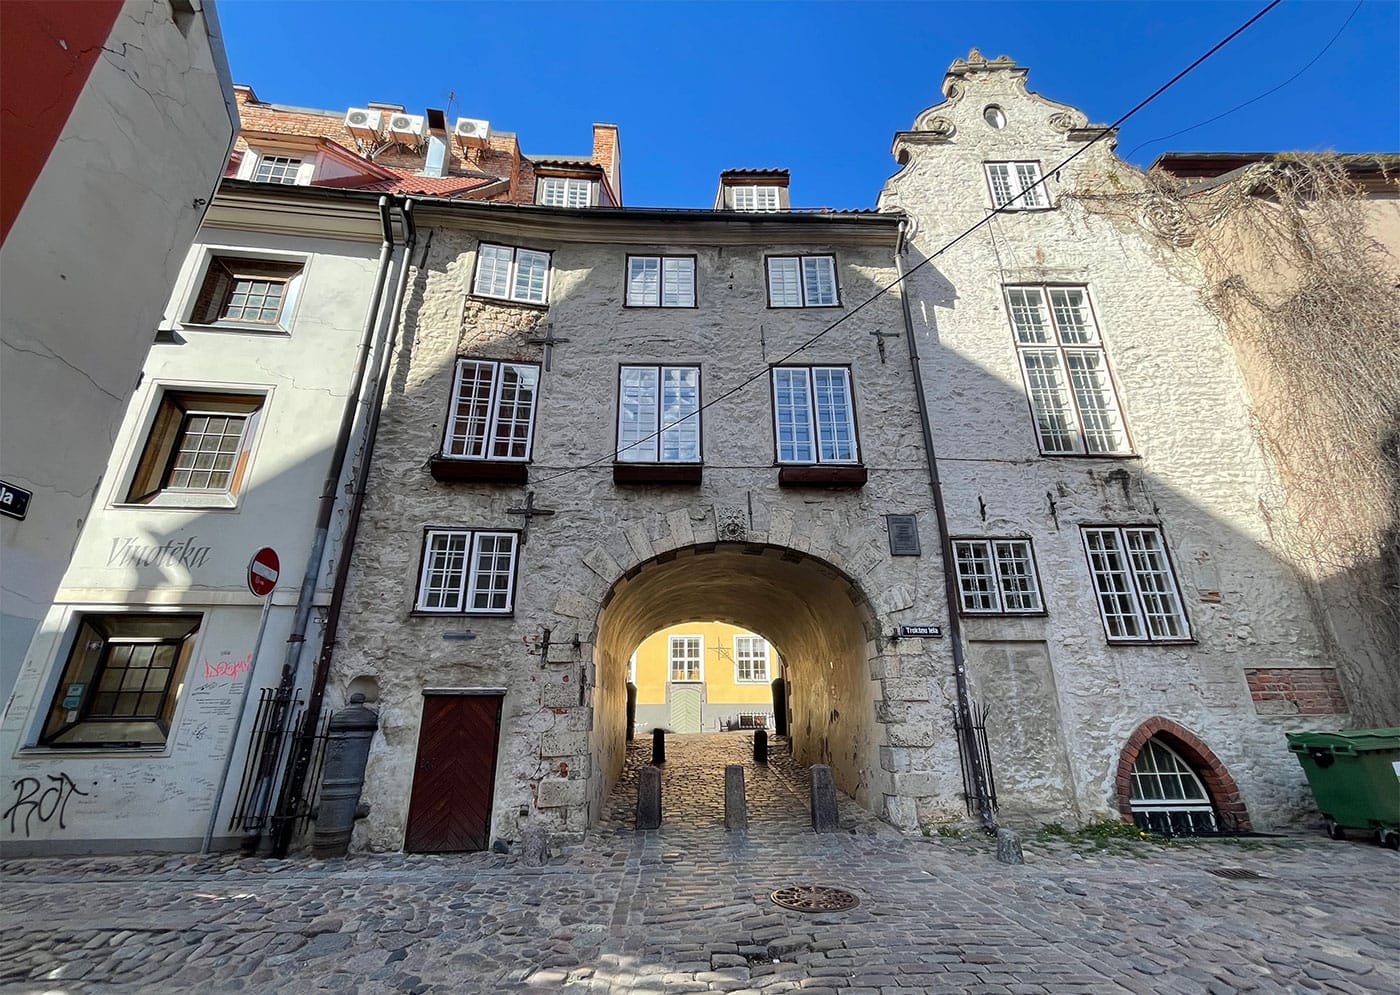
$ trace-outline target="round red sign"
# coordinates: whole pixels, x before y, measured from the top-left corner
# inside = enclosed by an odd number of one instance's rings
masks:
[[[275,587],[280,571],[280,561],[275,551],[269,547],[264,547],[255,554],[250,562],[248,570],[248,587],[256,597],[266,597]]]

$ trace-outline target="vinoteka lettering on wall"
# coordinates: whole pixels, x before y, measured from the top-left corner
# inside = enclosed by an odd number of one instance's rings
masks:
[[[212,548],[207,545],[198,545],[198,536],[191,536],[184,539],[172,538],[159,545],[144,543],[140,537],[132,536],[124,537],[118,536],[111,540],[112,545],[107,561],[107,566],[127,567],[178,566],[193,569],[204,566]]]

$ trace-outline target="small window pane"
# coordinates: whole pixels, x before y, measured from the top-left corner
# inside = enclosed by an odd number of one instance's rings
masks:
[[[1011,201],[1013,194],[1010,177],[1010,170],[1008,165],[1003,163],[992,163],[987,165],[987,171],[992,194],[992,200],[993,206],[999,208],[1006,205]]]
[[[662,369],[661,406],[660,461],[665,462],[700,462],[699,370],[693,367],[669,368]]]
[[[772,307],[802,307],[802,292],[798,257],[771,257],[768,261],[769,291],[770,303]]]
[[[496,371],[496,363],[461,361],[458,367],[458,376],[453,401],[453,408],[444,449],[444,455],[473,458],[484,457],[490,419]]]
[[[840,368],[815,368],[812,372],[818,437],[820,441],[819,457],[822,462],[854,462],[856,458],[856,445],[853,410],[851,405],[848,372]]]
[[[634,306],[657,306],[661,303],[660,286],[660,275],[661,261],[659,257],[631,257],[628,262],[629,268],[627,290],[627,304]]]
[[[806,306],[831,306],[837,303],[836,285],[832,257],[803,257],[803,271],[805,300]]]
[[[528,457],[539,372],[538,368],[530,365],[501,364],[500,385],[497,402],[492,457],[499,459],[522,460]]]
[[[815,462],[816,456],[807,370],[796,368],[778,368],[773,371],[775,416],[777,432],[778,460],[785,462]]]
[[[954,543],[954,555],[958,577],[961,604],[964,611],[979,612],[996,612],[999,608],[995,590],[989,544],[981,542],[960,541]]]
[[[657,367],[622,367],[619,402],[618,459],[623,462],[653,462],[657,461],[659,404],[658,397],[659,371]]]
[[[295,185],[303,159],[281,156],[261,156],[253,176],[254,181],[288,185]]]
[[[1069,391],[1060,362],[1059,352],[1052,350],[1024,350],[1021,355],[1031,406],[1041,447],[1046,453],[1073,453],[1079,450],[1078,427],[1074,420]]]
[[[510,285],[510,272],[513,250],[508,247],[485,244],[481,244],[478,254],[478,265],[474,287],[474,293],[486,296],[506,298]]]
[[[545,303],[549,258],[548,254],[524,249],[516,250],[516,276],[512,297],[517,300],[538,303]]]
[[[664,266],[664,284],[661,302],[664,307],[692,307],[695,303],[695,260],[688,258],[666,258]]]

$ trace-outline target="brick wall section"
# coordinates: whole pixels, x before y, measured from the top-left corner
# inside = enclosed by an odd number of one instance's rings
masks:
[[[592,162],[602,167],[607,175],[608,183],[620,205],[622,201],[620,171],[620,154],[617,125],[604,123],[593,123]]]
[[[1120,813],[1125,822],[1133,822],[1130,797],[1132,769],[1143,746],[1154,736],[1164,741],[1190,765],[1202,782],[1214,806],[1223,827],[1248,832],[1253,828],[1237,784],[1216,755],[1196,735],[1177,723],[1163,717],[1154,717],[1141,724],[1129,739],[1120,757],[1115,780]]]
[[[1330,668],[1286,668],[1266,669],[1245,669],[1246,677],[1256,711],[1265,714],[1336,714],[1348,712],[1349,708],[1339,682],[1336,669]]]

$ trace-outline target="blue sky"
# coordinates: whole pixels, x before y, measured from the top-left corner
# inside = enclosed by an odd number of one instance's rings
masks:
[[[1262,7],[1265,1],[1193,3],[1075,2],[881,3],[342,2],[218,0],[233,80],[251,85],[264,101],[337,110],[376,101],[400,102],[413,112],[450,105],[449,116],[487,118],[495,129],[517,132],[525,153],[587,154],[592,121],[617,122],[622,143],[624,200],[629,206],[710,206],[721,169],[782,166],[792,170],[792,201],[799,206],[870,207],[895,165],[889,152],[892,135],[941,98],[939,85],[948,64],[976,45],[987,58],[1006,53],[1030,69],[1029,89],[1082,108],[1093,122],[1111,122]],[[1400,150],[1400,4],[1392,0],[1288,0],[1122,127],[1118,153],[1142,166],[1163,151]],[[1204,121],[1282,83],[1319,55],[1347,21],[1331,46],[1301,77],[1241,111],[1163,142],[1143,144]]]

